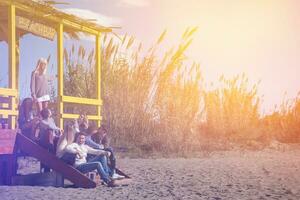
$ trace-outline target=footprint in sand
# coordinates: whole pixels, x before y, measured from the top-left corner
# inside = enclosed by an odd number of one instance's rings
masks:
[[[265,174],[268,175],[271,173],[264,167],[262,169]]]

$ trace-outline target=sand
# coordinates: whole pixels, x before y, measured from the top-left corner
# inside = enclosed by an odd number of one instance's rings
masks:
[[[300,149],[288,150],[280,150],[266,149],[261,151],[239,151],[217,152],[198,158],[172,158],[150,159],[133,159],[125,158],[117,160],[119,167],[133,177],[133,182],[128,186],[110,188],[103,186],[99,186],[94,189],[66,188],[42,187],[14,186],[9,187],[5,186],[0,186],[0,199],[4,200],[13,199],[29,199],[62,199],[66,200],[71,199],[165,199],[268,199],[300,199]]]

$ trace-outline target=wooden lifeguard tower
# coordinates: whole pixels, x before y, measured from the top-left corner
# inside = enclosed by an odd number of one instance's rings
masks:
[[[56,37],[57,45],[57,67],[58,87],[57,96],[58,126],[63,129],[64,119],[75,119],[79,117],[79,114],[72,114],[64,113],[64,103],[71,103],[97,106],[97,115],[88,115],[88,119],[95,120],[100,126],[101,116],[101,106],[102,104],[100,87],[101,77],[101,61],[100,48],[101,44],[100,39],[102,33],[112,31],[110,27],[105,27],[87,20],[63,12],[53,7],[53,1],[23,0],[0,0],[0,8],[5,11],[0,13],[0,41],[4,41],[8,43],[9,66],[9,81],[8,88],[0,88],[0,117],[8,122],[4,130],[0,128],[0,185],[7,184],[5,185],[17,184],[21,178],[24,183],[28,180],[43,177],[37,174],[26,177],[18,176],[15,152],[19,149],[27,154],[36,158],[57,172],[62,176],[73,182],[76,186],[88,188],[96,186],[96,183],[85,176],[71,166],[69,166],[39,146],[33,141],[18,132],[17,125],[19,92],[18,88],[19,70],[19,39],[24,35],[30,33],[40,37],[52,40]],[[64,33],[71,35],[75,35],[79,32],[89,33],[95,37],[96,69],[97,94],[95,99],[66,96],[63,91],[64,55]],[[61,186],[61,179],[56,175],[54,185]]]
[[[112,31],[111,29],[63,12],[53,7],[51,4],[36,0],[0,0],[0,7],[8,12],[1,13],[0,16],[1,24],[0,41],[5,41],[8,43],[9,55],[9,88],[0,88],[0,96],[8,97],[9,101],[2,98],[5,103],[4,107],[0,107],[0,114],[4,118],[9,118],[9,129],[15,129],[16,125],[16,120],[18,113],[17,109],[18,91],[18,68],[19,58],[18,45],[20,37],[29,33],[36,35],[36,36],[52,40],[56,37],[57,43],[57,61],[58,89],[57,93],[58,97],[57,102],[57,108],[59,115],[58,126],[62,126],[64,119],[74,119],[79,116],[76,114],[70,114],[64,113],[64,103],[71,103],[97,106],[97,115],[89,115],[89,119],[98,121],[97,122],[100,126],[101,114],[100,112],[102,103],[100,90],[101,74],[100,38],[102,33]],[[64,55],[64,33],[65,33],[71,36],[79,32],[83,32],[95,36],[96,64],[97,98],[95,99],[83,98],[67,96],[63,93],[63,76],[64,68],[63,63]]]

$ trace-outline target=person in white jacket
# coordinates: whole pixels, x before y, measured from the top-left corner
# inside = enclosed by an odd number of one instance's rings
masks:
[[[74,141],[76,130],[75,123],[73,122],[68,124],[67,124],[64,130],[65,130],[63,135],[59,138],[56,149],[56,156],[61,159],[68,164],[73,165],[75,161],[75,154],[67,152],[66,147],[71,144],[75,142]]]
[[[106,155],[107,157],[110,153],[106,151],[94,149],[85,144],[85,137],[84,133],[79,133],[76,142],[66,146],[65,151],[71,153],[76,154],[75,160],[74,167],[83,173],[86,173],[95,170],[98,172],[102,180],[109,186],[115,186],[114,181],[110,178],[109,173],[109,169],[107,165]],[[94,159],[87,161],[87,154],[99,155],[94,158]]]

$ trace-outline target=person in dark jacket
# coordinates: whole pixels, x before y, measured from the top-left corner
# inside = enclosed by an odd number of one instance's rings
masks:
[[[116,173],[116,159],[113,148],[109,145],[109,141],[107,131],[107,130],[103,125],[97,129],[95,126],[90,126],[88,129],[88,135],[86,140],[86,144],[94,146],[94,148],[98,148],[110,152],[109,161],[110,161],[111,177],[114,179],[121,179],[125,177]]]
[[[51,109],[45,108],[41,111],[41,115],[42,119],[38,125],[39,133],[39,141],[38,143],[48,151],[51,153],[55,154],[58,140],[61,135],[62,131],[61,129],[57,127],[52,117]],[[44,170],[44,172],[48,172],[51,170],[47,166],[41,165],[41,169],[42,167]]]
[[[34,132],[36,127],[40,120],[39,118],[35,117],[34,118],[33,106],[33,102],[31,98],[25,98],[22,102],[20,107],[19,109],[18,124],[22,134],[30,138],[31,139],[35,140],[35,134]]]

